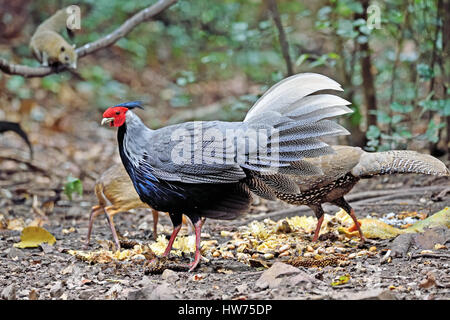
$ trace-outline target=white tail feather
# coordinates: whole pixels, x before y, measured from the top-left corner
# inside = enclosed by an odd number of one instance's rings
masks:
[[[306,96],[320,90],[332,90],[343,91],[340,85],[335,81],[323,75],[312,73],[304,73],[291,76],[281,81],[269,89],[254,105],[247,114],[244,121],[248,121],[257,115],[269,111],[273,111],[281,113],[292,111],[296,107],[292,108],[290,107]]]

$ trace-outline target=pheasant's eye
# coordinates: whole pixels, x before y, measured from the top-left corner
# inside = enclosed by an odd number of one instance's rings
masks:
[[[119,115],[120,113],[120,111],[116,111],[116,115]]]

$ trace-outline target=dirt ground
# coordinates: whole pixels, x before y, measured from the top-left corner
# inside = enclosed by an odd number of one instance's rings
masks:
[[[5,224],[0,226],[0,293],[2,299],[262,299],[361,299],[365,298],[416,299],[450,299],[450,254],[447,248],[423,252],[423,248],[412,245],[404,257],[388,256],[388,250],[400,245],[393,240],[371,240],[362,246],[355,240],[330,239],[314,244],[310,243],[311,235],[305,235],[301,240],[315,249],[322,245],[328,247],[339,244],[347,254],[356,253],[345,264],[320,267],[295,267],[279,263],[272,271],[282,282],[271,279],[266,267],[246,265],[235,258],[215,258],[208,255],[194,272],[167,271],[162,274],[146,274],[142,261],[130,261],[101,264],[89,264],[69,254],[67,250],[82,250],[85,241],[90,207],[97,203],[93,191],[95,179],[113,163],[118,161],[115,130],[98,126],[99,114],[92,114],[92,120],[77,128],[77,117],[72,118],[73,133],[50,132],[31,126],[30,138],[34,146],[35,158],[30,162],[23,142],[13,134],[0,135],[0,214]],[[401,176],[383,176],[360,182],[348,196],[359,217],[371,216],[380,217],[392,212],[415,211],[430,215],[450,205],[450,194],[441,191],[450,187],[450,179],[413,175]],[[306,208],[297,208],[278,202],[257,201],[249,213],[234,221],[206,221],[203,232],[222,245],[231,239],[222,236],[221,231],[235,231],[254,220],[262,221],[267,218],[277,221],[284,218],[312,213]],[[116,227],[127,239],[144,243],[152,241],[152,216],[144,209],[135,213],[119,214],[115,217]],[[20,240],[20,225],[42,224],[57,240],[54,246],[44,245],[38,248],[20,249],[12,246]],[[83,180],[84,196],[75,195],[72,202],[60,191],[69,173]],[[103,217],[97,217],[89,250],[99,249],[102,245],[96,240],[111,240],[111,233]],[[170,219],[161,215],[159,231],[169,236],[171,229]],[[441,244],[449,246],[450,240],[448,230],[441,230],[444,238]],[[267,267],[286,259],[275,257],[267,260]],[[362,250],[367,250],[376,246],[376,251],[369,255],[357,255]],[[17,230],[10,230],[6,223],[13,220],[18,224]],[[337,207],[325,206],[326,213],[333,214],[337,211]],[[189,257],[184,257],[183,262],[189,262]],[[411,188],[420,188],[414,193]]]

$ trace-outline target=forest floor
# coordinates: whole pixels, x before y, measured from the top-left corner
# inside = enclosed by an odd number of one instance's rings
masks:
[[[297,247],[312,254],[333,253],[345,255],[345,261],[319,267],[300,266],[294,267],[286,263],[289,257],[278,252],[272,255],[254,255],[250,264],[237,259],[238,253],[232,243],[234,234],[253,221],[277,221],[289,217],[312,214],[308,208],[297,208],[278,202],[257,201],[249,213],[234,221],[207,221],[203,228],[204,239],[232,253],[214,257],[209,251],[195,272],[175,271],[150,273],[142,260],[113,261],[106,263],[89,263],[71,254],[69,250],[82,250],[85,242],[90,208],[97,203],[93,190],[96,178],[113,163],[119,162],[114,129],[99,127],[99,114],[92,114],[89,121],[79,125],[84,115],[77,116],[75,111],[70,121],[64,118],[54,122],[61,126],[73,126],[72,132],[30,126],[30,138],[34,146],[34,159],[30,162],[23,142],[13,134],[5,133],[0,142],[0,298],[7,299],[246,299],[450,299],[450,263],[449,254],[450,235],[447,228],[435,228],[423,233],[421,237],[404,235],[385,240],[373,239],[362,245],[358,240],[331,233],[327,239],[312,244],[310,233],[299,234]],[[405,212],[415,212],[428,216],[450,206],[450,192],[442,192],[450,187],[449,179],[414,175],[399,176],[383,176],[360,182],[348,196],[359,217],[385,217],[391,213],[391,218]],[[116,228],[130,241],[141,243],[152,243],[152,216],[145,210],[138,210],[133,214],[118,214],[115,218]],[[44,245],[36,248],[20,249],[12,246],[20,240],[20,230],[27,225],[41,225],[56,237],[54,246]],[[111,233],[104,218],[100,215],[95,222],[89,251],[97,250],[109,245]],[[60,191],[69,174],[83,180],[84,196],[75,195],[72,202]],[[159,234],[170,235],[171,225],[167,216],[160,216]],[[333,216],[338,208],[325,205],[325,211]],[[183,263],[189,263],[189,255],[182,258]]]

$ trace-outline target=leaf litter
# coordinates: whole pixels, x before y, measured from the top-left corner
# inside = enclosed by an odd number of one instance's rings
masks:
[[[281,261],[297,267],[316,268],[323,268],[329,266],[344,266],[349,264],[349,260],[356,259],[366,256],[376,256],[380,254],[376,246],[360,249],[358,234],[352,230],[353,222],[344,210],[340,210],[334,215],[325,214],[321,232],[324,235],[334,234],[333,240],[311,243],[310,236],[314,231],[317,221],[315,217],[297,216],[276,221],[265,219],[261,221],[253,221],[234,232],[224,231],[220,234],[222,238],[231,238],[220,244],[217,240],[202,240],[201,245],[201,252],[206,262],[211,259],[220,260],[234,260],[254,268],[268,268],[276,261]],[[131,261],[145,264],[145,274],[154,274],[161,273],[166,269],[182,271],[187,269],[181,258],[191,255],[195,252],[195,236],[191,235],[176,237],[171,254],[172,258],[159,258],[163,253],[168,243],[167,237],[160,235],[156,240],[146,244],[131,242],[132,248],[119,251],[109,250],[114,247],[112,241],[102,241],[104,248],[96,251],[74,250],[66,251],[81,260],[93,264],[100,264]],[[450,217],[448,207],[433,215],[421,221],[405,229],[396,228],[380,220],[372,218],[365,218],[358,220],[366,238],[371,239],[389,239],[401,234],[423,230],[426,226],[447,225]],[[386,258],[384,262],[393,260],[387,254],[381,260]],[[399,217],[408,217],[412,215],[404,212]],[[436,249],[443,249],[440,245]]]

